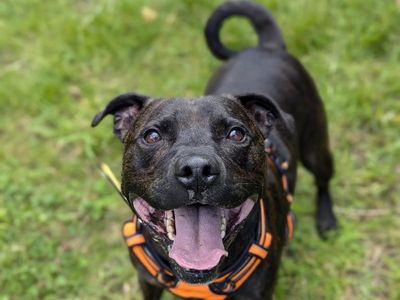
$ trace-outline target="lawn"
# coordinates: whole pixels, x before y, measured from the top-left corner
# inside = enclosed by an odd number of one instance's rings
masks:
[[[209,75],[221,64],[209,53],[203,38],[204,22],[220,1],[68,0],[1,0],[0,5],[0,260],[0,299],[140,299],[135,272],[131,267],[120,233],[120,226],[130,215],[129,210],[98,171],[99,164],[105,160],[119,174],[122,146],[111,134],[111,118],[95,129],[90,128],[91,118],[115,95],[127,91],[163,96],[184,96],[201,95]],[[400,299],[400,2],[393,0],[346,0],[327,1],[302,0],[292,1],[266,0],[261,2],[269,8],[282,28],[289,50],[301,60],[313,76],[324,100],[330,124],[331,145],[335,157],[336,175],[331,184],[341,230],[324,242],[317,237],[314,220],[314,187],[310,175],[301,168],[294,206],[299,222],[294,240],[287,249],[279,276],[275,299]],[[230,20],[223,30],[223,41],[232,47],[241,48],[255,44],[256,37],[246,20]]]

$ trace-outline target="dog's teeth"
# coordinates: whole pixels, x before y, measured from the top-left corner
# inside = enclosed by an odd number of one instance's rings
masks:
[[[174,224],[173,220],[169,219],[167,219],[166,224],[167,231],[174,233],[172,232],[176,231],[174,229]]]
[[[172,224],[168,224],[167,227],[167,232],[169,233],[173,233],[174,232],[174,228]]]
[[[169,219],[173,219],[173,211],[171,210],[169,210],[165,212],[166,218]]]
[[[223,238],[225,236],[226,232],[226,226],[221,226],[221,237]]]
[[[225,237],[226,233],[226,219],[224,213],[224,211],[221,211],[221,238],[223,239]]]
[[[168,232],[173,233],[174,233],[174,225],[171,219],[170,221],[169,218],[166,222],[166,227]]]
[[[171,210],[169,210],[165,212],[164,224],[165,224],[167,231],[167,235],[169,239],[173,241],[175,238],[174,219],[173,211]]]
[[[170,232],[168,232],[168,238],[173,241],[175,238],[175,234],[174,234]]]

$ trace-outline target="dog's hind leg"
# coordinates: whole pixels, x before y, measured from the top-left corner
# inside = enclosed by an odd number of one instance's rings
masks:
[[[329,183],[334,171],[333,160],[329,148],[328,134],[325,114],[321,102],[318,100],[314,107],[315,111],[310,114],[310,119],[307,120],[300,138],[300,157],[303,164],[314,176],[318,191],[316,199],[317,208],[316,213],[316,222],[318,233],[324,238],[326,233],[331,230],[337,229],[337,221],[333,211],[332,202],[329,187]]]

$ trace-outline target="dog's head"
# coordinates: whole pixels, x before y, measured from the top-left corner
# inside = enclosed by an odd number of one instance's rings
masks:
[[[264,189],[266,169],[265,164],[264,139],[272,131],[284,125],[283,113],[271,100],[259,95],[229,96],[207,96],[191,99],[172,98],[168,99],[153,99],[140,95],[131,93],[121,95],[112,100],[103,111],[95,116],[92,125],[96,126],[107,114],[114,114],[114,133],[124,142],[122,177],[122,190],[132,204],[138,216],[141,220],[162,254],[167,259],[178,276],[190,282],[197,283],[209,281],[217,275],[225,256],[229,256],[229,248],[262,194]]]

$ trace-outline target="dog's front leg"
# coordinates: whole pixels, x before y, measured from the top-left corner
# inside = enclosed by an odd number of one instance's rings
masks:
[[[143,295],[143,299],[146,300],[157,300],[161,299],[161,296],[163,292],[163,288],[153,285],[148,282],[144,279],[140,277],[139,278],[139,284]]]

